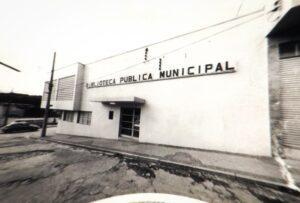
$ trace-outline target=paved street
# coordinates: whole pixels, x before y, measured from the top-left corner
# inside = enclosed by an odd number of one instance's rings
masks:
[[[300,197],[289,193],[266,187],[247,183],[238,182],[227,178],[214,175],[195,173],[191,171],[185,171],[181,169],[172,169],[155,164],[108,154],[77,148],[57,144],[41,140],[29,138],[29,133],[24,133],[20,134],[0,134],[0,196],[1,202],[86,202],[116,195],[123,194],[143,192],[171,193],[195,198],[211,202],[264,202],[268,201],[285,202],[300,202]]]

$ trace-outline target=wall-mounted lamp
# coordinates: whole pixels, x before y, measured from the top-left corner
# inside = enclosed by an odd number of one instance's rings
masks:
[[[147,61],[148,59],[148,53],[149,49],[147,48],[145,49],[145,53],[144,60]]]
[[[162,60],[163,59],[159,58],[159,70],[161,70],[162,66]]]

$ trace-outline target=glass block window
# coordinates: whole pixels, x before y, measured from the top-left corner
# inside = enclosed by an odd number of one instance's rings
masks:
[[[77,123],[88,125],[92,124],[91,123],[92,112],[82,111],[80,111],[78,112]]]
[[[74,118],[74,112],[70,111],[64,111],[63,116],[63,120],[66,121],[73,122]]]

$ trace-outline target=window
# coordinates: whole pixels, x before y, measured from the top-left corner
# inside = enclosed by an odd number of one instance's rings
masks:
[[[73,122],[74,118],[74,112],[70,111],[64,111],[63,118],[64,122],[65,121]]]
[[[56,110],[55,112],[54,110],[54,114],[57,114],[53,116],[59,119],[63,119],[63,111],[59,110]]]
[[[77,123],[88,125],[92,124],[91,123],[91,120],[92,112],[90,112],[80,111],[79,113],[78,111]]]
[[[297,57],[300,56],[300,41],[296,42],[289,42],[283,43],[279,45],[279,53],[280,59],[293,57]]]
[[[114,111],[113,113],[113,111],[109,111],[109,119],[112,120],[113,118]]]

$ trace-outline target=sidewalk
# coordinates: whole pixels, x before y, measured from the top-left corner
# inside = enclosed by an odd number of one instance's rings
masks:
[[[152,144],[140,143],[135,141],[119,140],[112,140],[108,139],[87,137],[56,134],[50,134],[44,139],[51,141],[57,142],[62,144],[66,144],[113,153],[118,153],[130,157],[134,157],[167,163],[190,167],[208,172],[222,174],[232,176],[246,180],[251,180],[260,182],[266,184],[270,184],[281,187],[281,186],[285,186],[285,181],[282,176],[279,165],[273,158],[265,157],[257,157],[210,151],[158,145]],[[292,170],[296,179],[297,184],[300,185],[300,161],[290,161],[292,164]]]

